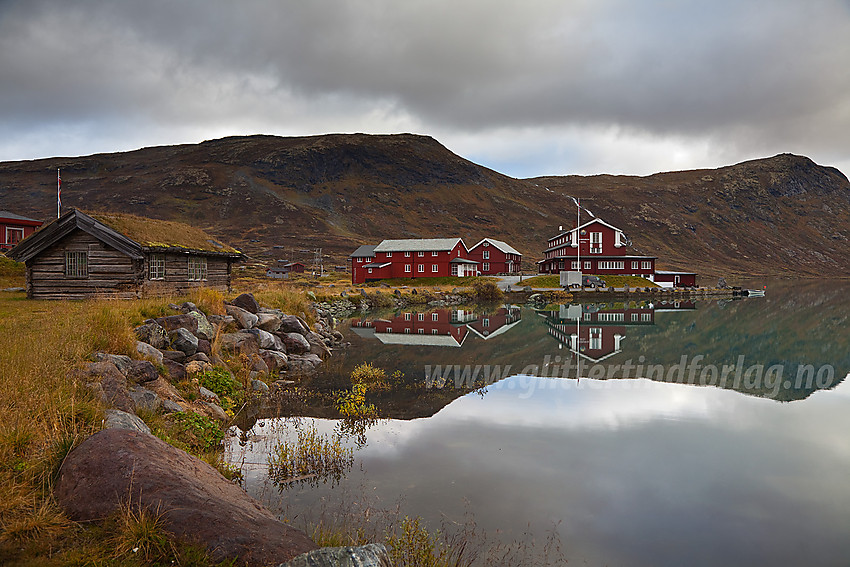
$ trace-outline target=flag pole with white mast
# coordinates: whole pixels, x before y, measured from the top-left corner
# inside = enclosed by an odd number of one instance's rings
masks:
[[[57,168],[57,218],[61,217],[61,175],[60,168]]]

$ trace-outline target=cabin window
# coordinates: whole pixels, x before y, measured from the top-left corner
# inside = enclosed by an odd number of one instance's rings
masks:
[[[639,262],[637,261],[632,261],[632,269],[638,269],[639,266]]]
[[[437,335],[438,333],[438,329],[434,328],[433,330],[432,328],[432,335]]]
[[[405,334],[409,334],[411,333],[411,329],[409,328],[404,328],[404,332]]]
[[[602,253],[602,232],[590,232],[590,253]]]
[[[490,264],[488,263],[483,263],[483,268],[482,268],[484,272],[488,272],[490,269]]]
[[[599,261],[598,265],[600,270],[624,270],[624,261]]]
[[[421,264],[419,265],[418,266],[418,272],[420,273],[424,273],[425,269],[424,271],[425,266]]]
[[[424,329],[422,328],[420,328],[417,330],[418,334],[424,334]]]
[[[370,275],[372,272],[372,268],[367,268],[367,271]]]
[[[652,313],[642,313],[641,316],[641,321],[644,322],[651,322],[652,320]]]
[[[161,254],[151,254],[149,257],[149,280],[165,280],[165,255]]]
[[[485,318],[482,323],[483,325],[483,327],[489,327],[489,318]]]
[[[592,264],[590,261],[586,261],[585,263],[584,261],[584,268],[585,270],[589,270],[592,269]]]
[[[87,251],[65,251],[65,277],[82,278],[88,278]]]
[[[489,242],[486,242],[486,240],[483,244],[484,247],[488,247],[489,246]]]
[[[490,254],[488,250],[484,250],[486,251],[483,251],[483,259],[488,259],[490,258]]]
[[[24,237],[24,228],[18,228],[6,227],[6,243],[11,245],[19,243]]]
[[[205,257],[189,256],[188,259],[188,281],[203,281],[207,280],[207,260]]]
[[[432,273],[437,273],[439,268],[438,269],[438,264],[432,264]]]
[[[641,263],[642,269],[647,270],[651,269],[651,261],[642,261]]]
[[[458,266],[453,264],[451,267],[451,275],[453,276],[457,276],[458,274]]]
[[[407,264],[409,265],[405,265],[405,271],[406,273],[410,273],[412,270],[411,265]]]
[[[410,321],[412,318],[412,313],[405,313],[404,316],[405,321]]]
[[[602,349],[602,328],[591,328],[589,332],[590,336],[589,339],[589,348],[592,350],[598,350]]]

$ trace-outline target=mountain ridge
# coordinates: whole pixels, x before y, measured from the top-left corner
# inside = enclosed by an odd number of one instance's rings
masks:
[[[531,270],[559,225],[573,226],[576,210],[570,196],[578,197],[599,217],[623,229],[641,253],[658,256],[660,269],[692,269],[703,275],[752,274],[775,276],[850,275],[850,183],[843,172],[788,153],[717,168],[657,173],[647,176],[607,175],[512,178],[458,156],[432,137],[413,134],[331,134],[307,137],[235,136],[191,144],[142,148],[134,151],[0,163],[0,208],[48,221],[55,212],[56,169],[62,167],[64,206],[139,214],[194,224],[268,263],[278,259],[311,260],[313,249],[322,247],[328,264],[340,264],[360,244],[391,238],[459,236],[471,244],[486,236],[507,241],[524,253],[526,270]]]

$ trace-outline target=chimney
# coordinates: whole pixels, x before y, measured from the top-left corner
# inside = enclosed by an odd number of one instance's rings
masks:
[[[557,230],[562,231],[563,231],[563,225],[559,225],[559,229]]]

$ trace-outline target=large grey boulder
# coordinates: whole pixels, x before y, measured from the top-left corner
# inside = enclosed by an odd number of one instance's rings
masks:
[[[291,333],[283,333],[278,335],[286,348],[286,352],[290,354],[302,354],[310,352],[310,344],[302,334],[293,332]]]
[[[193,355],[197,352],[198,346],[198,338],[187,329],[185,328],[179,328],[169,333],[169,337],[173,348],[182,352],[187,356]]]
[[[305,337],[310,346],[309,352],[318,356],[324,360],[332,356],[331,352],[320,335],[314,332],[310,332]]]
[[[301,319],[294,315],[284,315],[280,317],[281,321],[281,325],[279,329],[280,333],[286,333],[293,332],[301,334],[309,332],[309,328],[302,324]]]
[[[297,374],[313,374],[322,361],[316,354],[307,354],[305,355],[289,355],[288,360],[288,367],[290,373]]]
[[[270,372],[288,369],[288,358],[286,354],[277,350],[260,350],[259,354],[260,356],[266,364]]]
[[[250,356],[259,352],[259,344],[257,335],[243,331],[235,333],[228,333],[220,336],[220,344],[221,350],[237,354],[245,354]]]
[[[178,314],[180,315],[175,315],[158,318],[154,320],[161,325],[169,333],[180,328],[184,328],[194,335],[198,332],[198,320],[194,317],[188,314]]]
[[[217,562],[232,558],[249,567],[276,565],[318,547],[304,533],[281,522],[261,504],[204,462],[150,435],[124,429],[107,429],[88,438],[69,454],[62,466],[54,497],[73,521],[86,522],[104,519],[117,512],[125,502],[160,512],[167,530],[179,537],[201,543]]]
[[[150,345],[158,349],[167,348],[169,343],[167,330],[158,323],[152,321],[134,329],[134,333],[139,341]]]
[[[298,556],[286,563],[280,565],[277,567],[393,567],[386,547],[379,543],[372,543],[357,547],[327,547],[314,550]]]
[[[161,365],[163,362],[163,356],[162,352],[150,344],[142,341],[136,341],[136,351],[141,355],[151,360],[156,364]]]
[[[99,352],[94,355],[95,360],[99,362],[105,361],[110,362],[116,366],[121,373],[127,375],[133,361],[129,356],[123,355],[119,355]]]
[[[268,332],[261,329],[251,329],[244,331],[252,334],[256,336],[259,348],[264,349],[273,349],[275,346],[275,342],[274,335]]]
[[[185,314],[196,319],[197,321],[197,331],[195,334],[198,338],[206,340],[212,340],[215,336],[216,330],[203,313],[197,310],[191,310]]]
[[[150,428],[136,415],[119,410],[109,409],[105,411],[106,416],[104,422],[104,429],[123,429],[137,431],[142,433],[151,434]]]
[[[126,373],[128,381],[139,384],[150,382],[156,380],[159,376],[158,372],[153,363],[147,360],[132,360]]]
[[[99,381],[105,404],[115,409],[119,409],[128,413],[135,413],[135,404],[130,396],[126,377],[122,374],[114,364],[110,362],[105,361],[101,362],[88,363],[82,371],[87,381]]]
[[[234,318],[238,326],[242,329],[250,329],[255,327],[259,319],[257,315],[253,314],[246,310],[234,305],[226,305],[225,308],[228,315]]]
[[[262,312],[257,314],[258,318],[257,327],[265,331],[272,333],[278,330],[281,325],[281,318],[275,314]]]
[[[230,302],[231,305],[241,308],[255,315],[261,310],[259,304],[252,294],[248,293],[244,293],[239,296]]]
[[[156,393],[146,388],[139,386],[135,386],[129,389],[129,394],[135,405],[136,411],[143,410],[153,413],[158,411],[162,405],[162,401]]]

